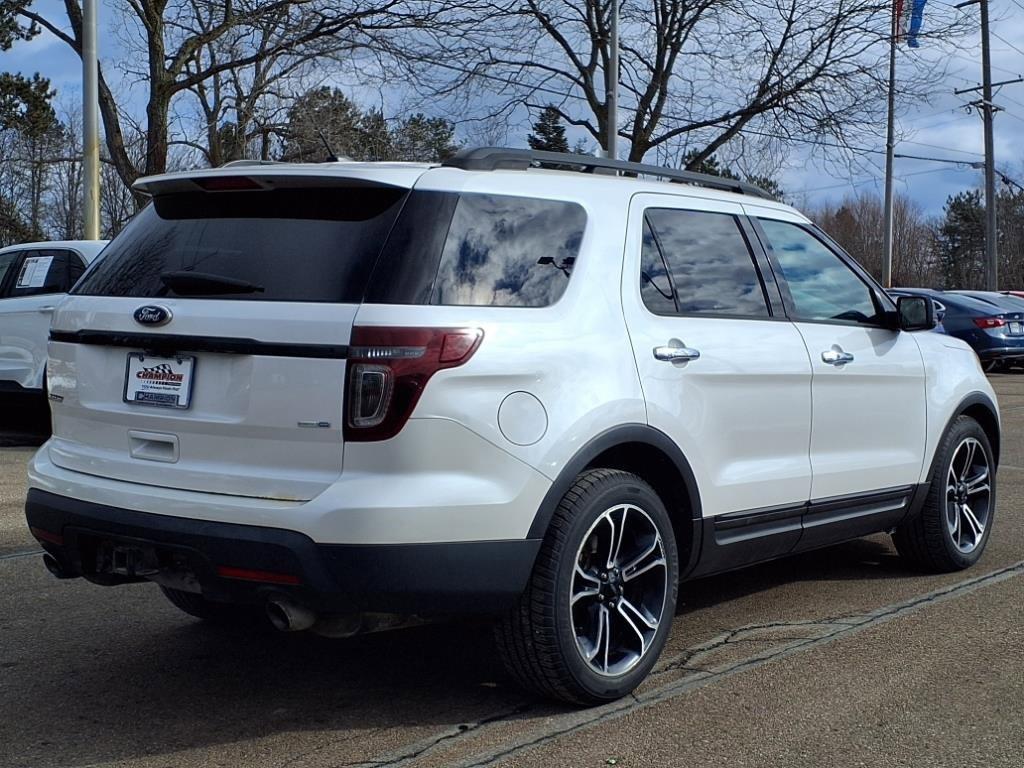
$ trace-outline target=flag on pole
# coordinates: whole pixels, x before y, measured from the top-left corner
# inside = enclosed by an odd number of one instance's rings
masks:
[[[895,0],[898,30],[898,42],[905,40],[908,46],[912,48],[920,47],[918,38],[923,22],[923,13],[927,0]]]

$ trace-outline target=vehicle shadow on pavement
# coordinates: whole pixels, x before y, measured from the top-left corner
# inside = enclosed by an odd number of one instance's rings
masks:
[[[259,623],[216,626],[169,613],[156,625],[142,626],[125,613],[125,625],[114,632],[96,625],[97,632],[119,641],[113,648],[86,641],[93,653],[76,651],[60,664],[74,674],[54,674],[46,669],[0,669],[0,680],[8,673],[34,678],[15,685],[32,693],[18,703],[18,712],[30,722],[42,722],[59,711],[61,729],[7,728],[10,737],[2,749],[20,766],[75,765],[158,756],[178,765],[170,755],[187,750],[234,745],[251,757],[262,738],[273,739],[274,764],[281,762],[279,736],[287,732],[290,745],[308,744],[310,749],[351,739],[351,754],[343,762],[371,761],[379,757],[386,732],[394,729],[397,746],[433,736],[441,730],[496,717],[554,713],[566,709],[529,698],[506,681],[495,651],[488,623],[463,621],[436,624],[339,640],[304,634],[283,634]],[[246,763],[230,756],[226,764]]]
[[[756,566],[696,580],[685,585],[687,599],[676,611],[677,616],[742,598],[788,583],[815,581],[833,581],[913,578],[924,575],[901,560],[886,536],[878,535],[795,555],[788,556]]]

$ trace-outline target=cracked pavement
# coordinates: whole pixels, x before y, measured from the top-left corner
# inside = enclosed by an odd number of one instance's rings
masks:
[[[885,535],[683,585],[672,636],[655,672],[631,698],[596,709],[574,710],[530,697],[509,686],[495,657],[487,625],[481,622],[438,624],[345,640],[276,633],[260,625],[212,629],[179,613],[150,584],[103,590],[80,581],[57,582],[42,568],[34,545],[20,515],[28,448],[0,448],[0,766],[262,766],[302,768],[337,766],[767,766],[1024,766],[1024,374],[993,376],[1003,409],[1004,442],[997,517],[987,552],[977,567],[959,574],[924,576],[903,566]]]

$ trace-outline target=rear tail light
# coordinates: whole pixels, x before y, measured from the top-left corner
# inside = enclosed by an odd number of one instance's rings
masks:
[[[1003,318],[997,317],[984,317],[980,318],[974,318],[973,322],[978,327],[984,329],[991,329],[1005,326],[1006,322]]]
[[[408,419],[431,376],[439,370],[460,366],[472,358],[483,337],[483,331],[475,328],[403,328],[358,326],[353,329],[350,349],[345,404],[345,440],[350,441],[371,441],[389,439],[400,431]]]

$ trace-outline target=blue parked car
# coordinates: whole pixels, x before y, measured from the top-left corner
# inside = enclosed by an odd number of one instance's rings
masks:
[[[980,292],[941,291],[916,288],[901,288],[890,291],[891,295],[916,295],[930,297],[942,307],[941,322],[944,332],[967,342],[977,353],[986,372],[994,371],[1012,362],[1024,362],[1024,300],[996,293]]]

